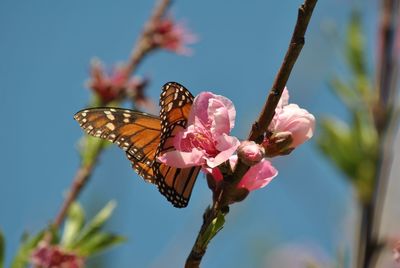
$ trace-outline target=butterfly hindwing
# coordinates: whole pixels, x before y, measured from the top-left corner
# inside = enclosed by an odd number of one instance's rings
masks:
[[[158,117],[135,111],[126,109],[114,108],[94,108],[83,110],[77,113],[74,117],[80,125],[89,135],[107,140],[116,144],[126,152],[127,156],[136,172],[146,180],[154,183],[154,176],[152,167],[154,162],[154,157],[160,141],[160,133],[161,129],[160,120]]]
[[[176,82],[171,82],[164,85],[160,98],[161,135],[160,144],[158,147],[156,155],[158,156],[164,153],[175,149],[173,145],[174,138],[177,133],[184,130],[186,127],[190,111],[194,97],[186,88]],[[156,182],[160,192],[176,207],[186,207],[190,198],[193,187],[201,167],[179,168],[170,167],[155,161],[153,169],[156,177]]]

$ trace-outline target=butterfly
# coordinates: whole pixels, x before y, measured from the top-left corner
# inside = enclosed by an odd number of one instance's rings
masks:
[[[87,134],[104,139],[116,144],[125,151],[127,157],[130,161],[134,170],[146,181],[155,184],[159,190],[174,206],[179,208],[186,207],[188,203],[198,174],[201,168],[197,166],[186,168],[179,168],[171,167],[157,161],[157,157],[167,152],[175,149],[173,142],[175,135],[186,128],[187,123],[194,97],[185,87],[175,82],[168,82],[162,88],[159,104],[161,109],[159,117],[145,113],[133,110],[109,107],[84,109],[75,114],[74,119],[79,123],[81,127]]]

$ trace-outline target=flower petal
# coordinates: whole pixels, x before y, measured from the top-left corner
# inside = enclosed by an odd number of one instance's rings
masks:
[[[288,105],[289,101],[289,92],[286,86],[283,91],[280,99],[277,106],[278,109],[282,108],[287,105]]]
[[[195,122],[195,118],[196,118],[201,121],[204,125],[208,124],[209,120],[208,115],[208,111],[209,99],[213,97],[215,95],[210,92],[201,92],[200,94],[196,96],[193,102],[189,117],[188,124],[189,125],[193,124]]]
[[[204,164],[204,152],[196,148],[192,148],[194,149],[190,152],[173,151],[167,152],[157,158],[160,162],[169,166],[180,168],[185,168],[193,166],[200,166]]]
[[[250,191],[262,188],[266,186],[273,178],[277,176],[278,172],[272,165],[268,160],[263,159],[263,160],[250,168],[243,177],[238,186],[240,188],[245,188]]]
[[[240,144],[240,142],[236,137],[227,135],[228,134],[222,134],[216,141],[216,149],[221,152],[219,152],[214,158],[206,158],[207,162],[207,165],[212,168],[213,168],[219,165],[228,160],[230,156],[234,153]]]
[[[213,133],[213,135],[220,135],[224,133],[229,133],[231,129],[230,128],[230,123],[228,111],[224,106],[221,106],[221,102],[217,100],[211,98],[210,103],[208,115],[211,120],[211,133]]]

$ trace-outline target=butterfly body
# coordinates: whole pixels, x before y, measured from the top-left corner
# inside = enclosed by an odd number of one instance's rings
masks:
[[[192,94],[180,84],[173,82],[164,84],[160,98],[160,117],[128,109],[114,108],[93,108],[80,111],[73,117],[89,135],[107,140],[116,144],[125,151],[128,158],[131,162],[133,168],[143,179],[156,185],[161,193],[176,207],[186,207],[188,203],[197,176],[201,167],[180,168],[176,168],[168,166],[157,161],[157,157],[168,151],[175,149],[173,145],[173,140],[176,134],[186,128],[188,118],[193,100]]]

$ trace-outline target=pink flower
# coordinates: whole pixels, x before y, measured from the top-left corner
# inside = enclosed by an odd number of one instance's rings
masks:
[[[278,171],[274,168],[270,162],[264,158],[260,162],[250,167],[241,180],[237,186],[239,188],[245,188],[249,191],[257,190],[264,187],[270,183],[274,177],[278,176]],[[212,174],[217,183],[223,179],[223,175],[218,168],[215,168],[209,173]],[[237,154],[230,157],[229,161],[232,169],[234,169],[238,159]]]
[[[84,267],[84,262],[83,258],[76,255],[72,253],[67,253],[57,246],[53,245],[48,245],[47,243],[41,242],[32,254],[31,259],[31,263],[38,266],[45,268],[80,268]]]
[[[259,162],[264,158],[265,154],[265,150],[264,148],[253,141],[243,141],[238,148],[237,152],[238,156],[243,162],[249,166],[251,166]]]
[[[191,44],[196,42],[197,38],[194,34],[190,33],[182,23],[176,23],[170,18],[166,18],[161,20],[157,23],[152,37],[153,45],[161,47],[167,50],[169,50],[178,54],[187,55],[191,55],[191,50],[184,45]]]
[[[182,168],[193,166],[200,166],[213,168],[228,160],[231,155],[235,152],[240,143],[237,138],[229,135],[230,131],[234,126],[236,111],[231,101],[225,97],[208,92],[201,92],[194,100],[188,120],[188,126],[184,131],[177,133],[174,139],[174,146],[176,150],[170,151],[157,158],[159,161],[167,165],[175,167]]]
[[[313,136],[315,125],[315,119],[313,115],[306,110],[301,108],[295,104],[288,104],[289,95],[286,87],[275,111],[275,115],[269,127],[269,130],[274,133],[285,132],[290,132],[292,137],[292,142],[289,146],[289,148],[295,148],[309,139]]]
[[[123,90],[126,82],[128,79],[128,74],[124,66],[117,66],[111,74],[107,74],[104,70],[102,63],[98,59],[94,59],[91,64],[91,77],[87,83],[87,87],[88,87],[100,97],[101,101],[105,104],[117,99],[121,96]]]

